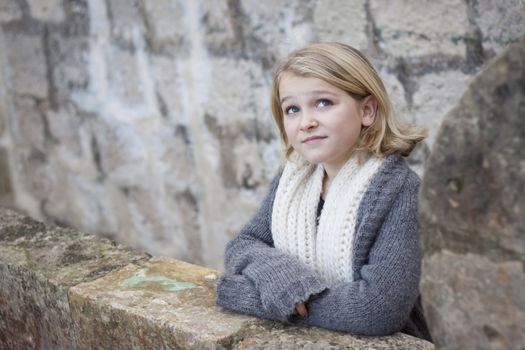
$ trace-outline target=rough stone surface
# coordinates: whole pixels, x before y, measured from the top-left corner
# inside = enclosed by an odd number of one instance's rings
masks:
[[[155,258],[141,268],[131,265],[119,271],[91,283],[81,284],[70,289],[70,298],[75,327],[78,333],[80,349],[105,348],[122,348],[165,349],[169,348],[186,349],[198,348],[209,349],[226,347],[230,341],[230,335],[238,330],[249,318],[218,312],[215,305],[214,286],[219,272],[166,258]]]
[[[441,73],[431,73],[423,76],[419,79],[417,88],[415,89],[412,102],[414,114],[414,119],[419,125],[428,129],[429,133],[429,138],[425,141],[430,144],[434,144],[436,135],[438,132],[442,120],[439,116],[446,115],[458,102],[470,79],[470,77],[460,71],[448,71]]]
[[[5,0],[0,3],[0,22],[8,22],[20,19],[22,15],[22,12],[20,7],[20,3],[16,0]]]
[[[10,170],[8,166],[8,154],[5,148],[0,147],[0,206],[2,203],[2,201],[7,201],[12,195],[12,190]]]
[[[108,2],[109,15],[112,23],[112,32],[115,37],[133,42],[134,36],[141,34],[144,30],[144,24],[141,18],[141,2],[138,0],[128,1],[130,0],[112,0]]]
[[[478,0],[474,2],[476,14],[475,20],[482,34],[483,40],[483,46],[484,50],[499,51],[509,43],[518,40],[523,34],[523,29],[525,21],[525,2],[521,0],[510,0],[503,2],[484,0]],[[509,6],[513,8],[513,11],[508,11]]]
[[[60,22],[64,20],[65,16],[63,6],[63,0],[27,0],[31,16],[35,18],[35,19],[52,22]]]
[[[315,32],[316,30],[318,40],[340,41],[345,42],[361,50],[365,50],[368,45],[368,34],[366,30],[368,23],[365,8],[365,0],[344,1],[320,0],[316,2],[314,10],[314,22],[316,25]]]
[[[378,32],[381,37],[381,48],[390,54],[399,57],[405,56],[408,51],[411,56],[419,56],[438,53],[461,56],[465,55],[465,47],[464,38],[468,21],[466,2],[459,0],[449,0],[437,2],[427,1],[412,2],[404,1],[372,0],[370,4],[371,11],[374,17]]]
[[[6,43],[7,61],[9,65],[9,71],[8,86],[15,92],[19,94],[26,94],[41,98],[47,97],[48,87],[47,73],[44,54],[44,50],[41,37],[37,36],[31,36],[20,34],[9,33],[6,37]]]
[[[0,349],[76,349],[75,332],[72,324],[67,295],[68,287],[79,283],[94,280],[110,271],[115,270],[134,261],[138,263],[147,260],[147,256],[123,247],[118,247],[108,240],[56,227],[47,227],[43,224],[9,210],[0,208]]]
[[[396,349],[433,350],[434,346],[431,343],[400,333],[391,336],[379,337],[350,336],[343,333],[330,332],[319,328],[293,327],[289,327],[270,322],[259,324],[251,324],[245,327],[237,337],[241,340],[231,349],[240,350],[286,349],[303,349],[307,350],[324,349],[345,349],[352,350],[371,349],[369,350]]]
[[[16,125],[12,134],[15,143],[25,148],[28,144],[34,148],[42,152],[45,150],[45,123],[42,112],[36,99],[25,97],[19,97],[14,100],[16,108],[17,114],[14,120]]]
[[[186,40],[184,23],[187,15],[183,0],[161,0],[157,1],[143,1],[145,11],[148,31],[148,38],[154,50],[166,50],[181,55],[179,49],[184,46]]]
[[[7,264],[0,262],[0,348],[5,349],[76,349],[74,334],[70,316],[66,290],[30,272],[24,268]]]
[[[524,310],[525,302],[525,278],[522,261],[509,261],[495,262],[485,257],[475,254],[459,254],[446,250],[426,258],[423,267],[426,277],[422,284],[426,302],[425,309],[428,320],[431,324],[433,337],[438,348],[449,349],[522,349],[525,318]]]
[[[422,189],[421,214],[425,252],[422,290],[432,332],[438,346],[445,349],[486,348],[495,349],[520,349],[525,343],[525,217],[525,201],[520,191],[525,185],[525,69],[523,62],[525,52],[525,37],[511,46],[476,77],[456,107],[445,119],[430,157]]]

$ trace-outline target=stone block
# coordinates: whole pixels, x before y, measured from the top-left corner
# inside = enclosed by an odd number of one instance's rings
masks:
[[[89,67],[88,56],[89,58],[88,46],[88,39],[77,36],[66,36],[59,32],[50,32],[48,42],[53,49],[49,51],[49,64],[51,68],[53,93],[51,97],[54,99],[55,109],[66,107],[71,100],[73,94],[77,91],[84,91],[88,88],[89,75],[88,71]]]
[[[6,23],[12,21],[16,21],[22,17],[22,12],[20,6],[20,2],[16,0],[5,0],[0,3],[0,22]]]
[[[278,0],[270,0],[265,2],[254,0],[241,1],[239,9],[234,17],[240,23],[246,23],[241,27],[244,33],[242,39],[245,46],[246,56],[265,57],[269,65],[268,69],[271,70],[276,59],[283,57],[293,50],[303,46],[312,41],[316,40],[316,34],[312,17],[313,2],[309,1],[294,2],[292,1],[284,3]]]
[[[425,252],[422,289],[424,306],[429,315],[429,325],[439,347],[445,349],[485,348],[496,349],[520,349],[525,342],[525,275],[523,269],[525,262],[525,199],[521,191],[525,186],[525,67],[525,37],[511,46],[474,78],[466,92],[444,120],[429,158],[421,191],[420,214]]]
[[[0,261],[0,348],[5,349],[76,349],[75,335],[69,312],[67,290],[23,268],[6,264]]]
[[[139,263],[149,258],[145,255],[117,245],[107,240],[91,235],[84,235],[72,230],[54,227],[47,227],[41,223],[6,209],[0,207],[0,349],[76,349],[75,334],[68,301],[67,291],[70,286],[83,282],[93,281],[111,271],[134,262]]]
[[[93,154],[98,165],[102,176],[107,176],[112,184],[124,187],[144,186],[148,183],[149,169],[145,167],[137,168],[136,164],[146,164],[148,159],[147,148],[140,131],[135,129],[132,124],[122,121],[124,120],[99,118],[91,121],[90,126],[94,133],[94,137],[92,143],[92,147],[96,154]],[[120,114],[125,114],[121,110]]]
[[[1,104],[0,106],[0,138],[2,137],[6,128],[7,114],[6,116],[5,110]]]
[[[151,57],[154,78],[156,83],[155,86],[159,100],[160,99],[161,109],[165,108],[164,114],[167,114],[169,118],[175,122],[180,122],[177,120],[183,112],[183,107],[184,99],[182,94],[183,78],[182,74],[179,71],[180,64],[175,59],[166,57],[164,56],[156,55]]]
[[[136,107],[144,105],[146,91],[143,90],[148,86],[141,79],[141,75],[138,58],[133,52],[115,47],[114,46],[108,60],[110,89],[114,94],[113,98],[117,98],[121,105],[128,107],[134,106]]]
[[[109,272],[120,268],[131,263],[140,263],[150,258],[146,254],[138,252],[124,246],[118,245],[107,239],[91,235],[83,234],[71,229],[49,226],[21,215],[11,210],[0,208],[0,246],[2,250],[1,259],[2,263],[12,266],[20,266],[37,275],[42,276],[58,286],[66,288],[84,282],[93,281]]]
[[[434,346],[429,342],[401,333],[397,333],[391,336],[377,337],[367,337],[329,331],[313,327],[298,327],[286,326],[272,322],[268,322],[261,324],[255,324],[245,327],[242,332],[243,338],[231,349],[240,350],[288,349],[303,349],[307,350],[328,349],[336,350],[336,349],[359,350],[363,349],[376,350],[403,350],[407,349],[428,350],[433,350]]]
[[[431,73],[421,76],[416,81],[416,87],[412,99],[412,106],[411,110],[416,124],[423,127],[427,128],[429,135],[426,141],[431,147],[433,145],[440,126],[445,116],[459,101],[463,92],[465,91],[470,81],[471,77],[459,71],[452,70],[439,73]]]
[[[433,254],[426,259],[423,268],[425,272],[420,286],[426,297],[425,309],[428,322],[432,324],[432,335],[437,347],[447,349],[517,349],[523,344],[525,325],[525,278],[522,261],[506,261],[496,262],[477,254],[459,254],[443,249],[440,253]]]
[[[72,154],[77,155],[78,157],[82,156],[82,148],[80,136],[80,130],[83,126],[83,122],[75,109],[72,105],[62,105],[62,108],[57,111],[51,110],[52,109],[47,110],[46,118],[50,135],[55,141],[65,148]]]
[[[0,146],[0,197],[8,195],[12,193],[12,190],[10,170],[8,155],[6,148]]]
[[[108,3],[109,15],[112,25],[112,32],[115,37],[130,41],[133,41],[133,35],[142,35],[144,32],[144,24],[140,9],[140,0],[135,0],[131,1],[127,0],[110,0]]]
[[[185,38],[188,34],[187,27],[185,24],[187,14],[185,11],[186,6],[185,1],[179,0],[160,0],[156,1],[145,1],[144,6],[149,30],[148,35],[151,43],[154,49],[158,49],[170,45],[178,56],[182,53],[180,49],[185,43]]]
[[[265,81],[265,76],[261,66],[254,61],[242,59],[217,58],[211,60],[211,74],[209,78],[209,93],[204,109],[206,113],[217,117],[221,124],[228,124],[239,121],[245,121],[248,117],[253,119],[258,118],[267,125],[271,125],[272,119],[269,109],[269,90],[261,83]]]
[[[60,22],[64,21],[65,17],[63,5],[63,0],[27,0],[29,6],[30,14],[33,18],[41,21],[56,22]]]
[[[13,100],[15,109],[12,122],[16,127],[13,128],[12,137],[16,146],[26,147],[29,145],[40,151],[44,151],[46,141],[44,116],[35,99],[23,97],[15,97]]]
[[[219,2],[211,0],[206,0],[201,2],[201,10],[203,14],[202,25],[204,29],[204,40],[206,45],[211,52],[216,54],[219,53],[232,55],[235,54],[240,55],[243,43],[241,38],[242,32],[239,30],[243,24],[242,18],[236,16],[240,16],[238,8],[233,8],[224,1]]]
[[[45,57],[41,36],[31,36],[23,34],[7,33],[5,32],[6,42],[7,63],[9,67],[6,84],[13,92],[20,94],[26,94],[45,99],[48,95],[48,83]]]
[[[477,0],[474,4],[477,16],[473,18],[474,21],[480,29],[483,43],[484,50],[488,50],[498,54],[510,43],[517,41],[521,36],[525,34],[525,2],[518,0],[512,0],[503,2],[486,0]]]
[[[22,173],[16,179],[19,186],[23,186],[24,190],[28,192],[30,197],[37,200],[44,200],[53,197],[53,193],[59,184],[56,174],[56,169],[53,169],[47,158],[42,152],[32,149],[34,150],[19,150],[14,153],[14,157],[16,166],[15,171]]]
[[[107,348],[178,349],[213,349],[226,348],[232,343],[232,335],[254,318],[226,313],[217,312],[218,308],[215,304],[215,280],[218,275],[216,271],[166,258],[155,258],[141,268],[131,265],[96,281],[78,285],[70,289],[70,300],[73,319],[78,338],[79,349]]]
[[[440,54],[465,57],[466,49],[464,40],[468,27],[467,7],[463,0],[429,1],[403,1],[371,0],[370,9],[381,39],[379,45],[386,53],[395,57],[414,57],[432,54]]]
[[[337,1],[327,0],[316,1],[313,19],[318,40],[325,41],[339,41],[353,46],[361,50],[366,49],[368,44],[367,27],[368,23],[364,0],[357,0],[349,1],[341,0]]]

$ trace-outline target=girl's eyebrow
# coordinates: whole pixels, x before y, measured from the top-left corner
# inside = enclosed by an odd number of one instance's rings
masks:
[[[324,94],[328,94],[333,96],[337,95],[336,94],[330,91],[326,90],[314,90],[309,92],[308,91],[307,95],[313,95]],[[287,100],[293,97],[293,95],[289,95],[284,97],[280,100],[280,102],[281,104]]]

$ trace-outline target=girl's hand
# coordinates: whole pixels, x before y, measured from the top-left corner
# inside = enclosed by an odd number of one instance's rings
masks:
[[[295,307],[295,312],[300,315],[300,316],[304,318],[308,317],[308,312],[305,304],[303,303],[297,303]]]

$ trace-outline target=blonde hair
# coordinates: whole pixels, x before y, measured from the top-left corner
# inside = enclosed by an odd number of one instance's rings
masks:
[[[320,79],[346,92],[359,101],[370,95],[376,98],[378,105],[376,117],[372,125],[363,127],[355,151],[360,152],[367,151],[379,156],[383,156],[398,152],[407,157],[418,142],[426,138],[426,130],[401,122],[395,118],[389,97],[382,81],[375,69],[364,55],[358,50],[345,44],[333,42],[326,43],[313,43],[288,55],[275,71],[273,79],[271,102],[272,113],[279,130],[281,139],[285,146],[287,157],[293,152],[293,148],[289,145],[285,132],[279,92],[279,86],[283,73],[288,72],[303,77],[311,77]]]

